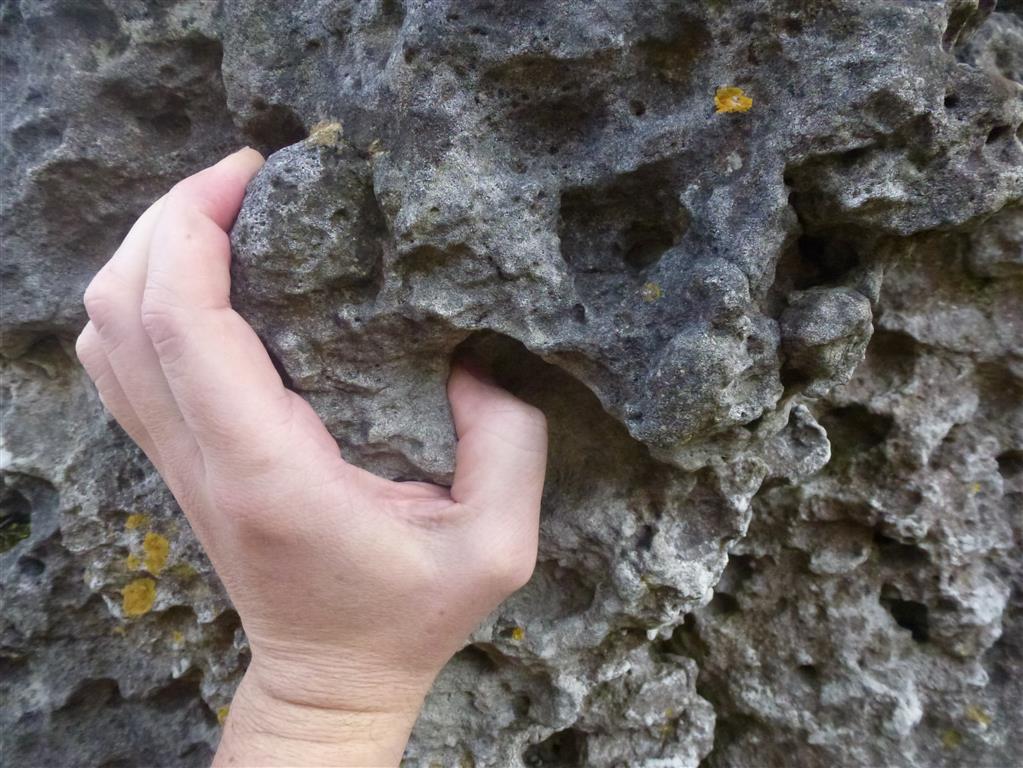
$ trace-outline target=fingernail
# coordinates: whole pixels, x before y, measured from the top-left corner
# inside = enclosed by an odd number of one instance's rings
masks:
[[[249,152],[252,152],[259,156],[261,163],[265,160],[260,152],[254,148],[248,145],[246,145],[234,152],[225,159],[231,159],[245,154]]]

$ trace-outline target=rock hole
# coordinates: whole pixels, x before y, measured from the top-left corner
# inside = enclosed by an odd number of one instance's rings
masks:
[[[913,337],[901,332],[877,329],[871,337],[861,369],[864,376],[885,391],[892,391],[901,387],[911,379],[919,356],[919,346]]]
[[[453,662],[470,666],[479,674],[487,674],[495,672],[498,668],[498,664],[491,655],[478,644],[469,644],[464,647],[455,654],[452,658]]]
[[[182,709],[187,709],[192,702],[202,701],[201,693],[202,673],[199,669],[194,669],[181,677],[173,680],[163,686],[147,698],[147,704],[155,709],[159,713],[171,714]]]
[[[664,164],[654,164],[617,177],[603,185],[567,189],[562,192],[559,229],[562,256],[576,271],[590,273],[638,272],[655,264],[664,253],[680,241],[689,225],[688,215],[673,190],[671,169]]]
[[[832,448],[832,461],[840,461],[854,458],[882,444],[887,438],[893,426],[893,419],[887,415],[873,413],[863,405],[855,403],[832,410],[824,415],[818,420],[826,432]]]
[[[911,636],[916,642],[923,643],[929,641],[929,623],[927,606],[919,602],[900,598],[896,589],[890,585],[885,585],[881,591],[880,602],[890,613],[897,624],[901,627],[911,632]]]
[[[797,667],[797,672],[802,679],[809,683],[816,683],[819,679],[819,672],[817,668],[814,664],[802,664]]]
[[[1000,125],[992,128],[988,134],[986,140],[986,144],[990,145],[1008,137],[1012,136],[1014,132],[1012,127],[1008,125]]]
[[[753,576],[755,572],[753,557],[749,555],[729,554],[728,562],[716,589],[733,594],[737,594]]]
[[[711,614],[719,616],[736,614],[740,611],[740,605],[738,600],[732,595],[722,592],[716,592],[708,605],[708,609]]]
[[[674,239],[673,233],[667,226],[653,225],[641,222],[636,222],[622,235],[625,243],[624,262],[638,271],[655,263],[665,251],[672,246]]]
[[[88,678],[80,682],[72,691],[64,703],[57,711],[80,708],[97,710],[122,700],[118,683],[114,680],[109,678]]]
[[[522,757],[524,764],[532,768],[581,768],[585,765],[586,755],[586,743],[585,734],[576,729],[570,728],[555,733],[544,740],[527,748]]]
[[[794,17],[789,17],[784,20],[783,25],[783,29],[787,35],[794,36],[801,34],[804,28],[802,21],[798,18]]]
[[[655,533],[653,526],[646,524],[641,527],[636,544],[637,548],[642,551],[650,551],[654,539]]]
[[[996,458],[999,472],[1004,480],[1013,480],[1023,478],[1023,450],[1010,450],[999,454]]]
[[[18,561],[18,568],[21,575],[33,580],[39,578],[45,572],[46,568],[45,563],[41,560],[35,557],[23,556]]]
[[[687,81],[694,66],[711,46],[713,41],[706,25],[700,18],[681,13],[676,18],[667,20],[666,28],[674,31],[669,38],[652,38],[644,40],[638,44],[637,48],[646,66],[650,69],[663,81],[671,83],[681,83]]]
[[[945,95],[943,103],[946,109],[954,109],[959,106],[960,102],[958,95],[950,92]]]
[[[884,564],[899,567],[914,567],[922,565],[930,561],[927,551],[917,546],[900,542],[885,535],[879,531],[875,531],[873,539],[879,553],[881,560]]]
[[[495,105],[495,128],[507,132],[525,154],[534,155],[556,145],[559,154],[571,154],[576,150],[590,145],[602,132],[609,118],[608,99],[601,80],[593,77],[592,73],[603,65],[601,53],[588,58],[566,60],[542,52],[514,57],[495,66],[485,68],[480,74],[483,92],[505,103]]]
[[[0,552],[5,552],[11,549],[31,535],[31,517],[32,505],[28,498],[17,489],[6,487],[0,497]]]
[[[632,114],[638,117],[643,116],[646,112],[646,105],[642,101],[636,100],[632,100],[630,103],[630,107]]]
[[[804,270],[802,278],[796,288],[803,289],[816,285],[837,282],[859,263],[859,258],[854,241],[841,236],[821,237],[805,235],[797,241],[798,254]]]
[[[244,133],[263,154],[267,155],[303,140],[307,134],[305,126],[295,111],[288,106],[276,104],[271,105],[260,99],[259,101],[265,106],[261,109],[257,108],[257,114],[250,118],[244,127]]]

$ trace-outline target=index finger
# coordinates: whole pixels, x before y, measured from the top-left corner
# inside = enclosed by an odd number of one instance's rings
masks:
[[[150,243],[148,272],[141,315],[168,383],[187,424],[203,451],[221,455],[274,443],[274,430],[286,429],[294,416],[296,395],[285,388],[258,336],[230,306],[230,244],[227,232],[239,211],[246,186],[263,164],[262,155],[248,147],[180,183],[168,194]]]

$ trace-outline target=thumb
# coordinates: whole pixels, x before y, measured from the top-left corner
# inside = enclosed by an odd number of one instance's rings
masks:
[[[448,390],[457,438],[455,475],[451,491],[452,499],[485,516],[494,517],[520,531],[536,536],[547,457],[547,425],[543,413],[490,381],[483,375],[462,363],[454,365],[448,384]]]

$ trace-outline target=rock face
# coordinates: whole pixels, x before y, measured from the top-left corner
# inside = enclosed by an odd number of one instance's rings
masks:
[[[201,765],[208,762],[248,652],[238,620],[162,482],[105,413],[72,355],[84,286],[143,208],[175,180],[248,141],[271,155],[249,190],[234,233],[233,301],[259,332],[291,385],[313,403],[352,460],[390,478],[450,479],[454,439],[443,388],[451,353],[466,346],[491,364],[501,382],[548,413],[552,442],[538,567],[532,582],[493,614],[439,678],[406,751],[408,766],[1007,766],[1023,760],[1023,206],[1023,5],[979,0],[784,2],[459,2],[453,1],[3,1],[3,456],[0,651],[3,750],[15,765]]]

